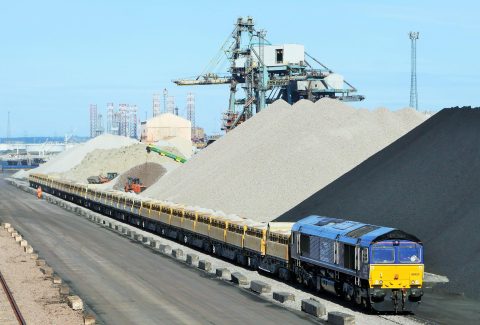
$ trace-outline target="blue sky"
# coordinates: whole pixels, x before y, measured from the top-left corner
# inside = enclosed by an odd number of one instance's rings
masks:
[[[61,135],[70,132],[87,136],[89,124],[88,108],[90,103],[95,103],[104,111],[107,102],[138,104],[141,118],[151,114],[152,93],[166,88],[175,96],[180,112],[184,112],[187,91],[196,94],[197,123],[211,133],[219,130],[221,112],[227,108],[229,86],[176,87],[171,79],[199,74],[217,52],[231,31],[237,17],[251,15],[256,20],[256,27],[267,30],[267,38],[273,43],[303,43],[307,51],[335,71],[344,75],[368,99],[354,106],[372,108],[381,106],[397,109],[407,106],[409,101],[410,45],[407,33],[412,30],[421,32],[418,44],[418,85],[420,110],[437,110],[444,107],[465,105],[480,106],[480,64],[478,58],[480,25],[478,17],[480,6],[476,1],[459,1],[442,3],[436,1],[242,1],[92,1],[0,1],[0,136],[5,136],[7,111],[11,111],[12,136]]]

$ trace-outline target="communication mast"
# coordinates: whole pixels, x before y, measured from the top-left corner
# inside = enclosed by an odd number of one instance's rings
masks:
[[[416,41],[418,40],[419,36],[419,32],[410,32],[409,37],[411,41],[411,78],[410,101],[410,107],[414,108],[418,111],[418,99],[417,86],[416,63]]]
[[[7,132],[6,137],[7,135],[7,140],[9,140],[11,135],[11,131],[10,116],[10,111],[8,111],[7,122]]]

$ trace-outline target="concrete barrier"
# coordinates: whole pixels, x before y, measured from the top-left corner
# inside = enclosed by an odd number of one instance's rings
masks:
[[[171,254],[174,258],[181,259],[183,258],[183,250],[179,249],[176,249],[172,250]]]
[[[67,297],[67,301],[69,306],[74,310],[83,310],[83,302],[80,297],[76,296],[71,296]]]
[[[70,288],[66,285],[61,285],[59,289],[59,293],[62,295],[68,295],[70,292]]]
[[[114,223],[110,222],[108,222],[108,224],[109,228],[114,229]]]
[[[150,247],[156,250],[158,250],[160,245],[161,245],[161,242],[157,240],[150,240]]]
[[[115,231],[118,231],[116,232],[122,233],[122,226],[118,224],[116,224],[115,227]]]
[[[30,256],[31,259],[33,260],[37,260],[38,258],[38,254],[36,253],[32,253]]]
[[[125,236],[130,236],[131,232],[128,227],[122,227],[122,234],[127,235]]]
[[[53,275],[53,269],[50,267],[46,265],[41,268],[42,273],[45,275],[45,276],[50,277]]]
[[[161,244],[159,246],[159,251],[166,254],[171,254],[172,250],[172,249],[169,245],[165,245]]]
[[[253,280],[250,284],[250,290],[260,294],[264,293],[268,293],[271,292],[271,286],[268,284],[262,281],[257,280]]]
[[[14,237],[19,235],[17,231],[14,231],[10,233],[11,237],[14,238],[16,238]]]
[[[216,276],[229,281],[231,280],[231,273],[229,269],[225,268],[217,268],[216,271]]]
[[[9,227],[8,229],[7,227],[7,232],[10,233],[14,232],[15,231],[13,227]]]
[[[334,311],[335,312],[329,312],[328,315],[328,323],[334,325],[354,325],[355,323],[355,316],[353,315],[348,314]]]
[[[144,236],[142,240],[142,242],[143,244],[148,246],[149,244],[150,246],[150,241],[154,238]]]
[[[60,284],[62,283],[62,279],[57,275],[53,276],[53,283],[56,284]]]
[[[186,263],[193,266],[198,266],[199,260],[199,259],[198,255],[194,254],[187,254],[186,257]]]
[[[210,272],[212,268],[211,263],[211,262],[204,260],[199,260],[198,264],[198,268],[199,268],[208,272]]]
[[[136,231],[129,230],[128,232],[127,230],[127,235],[129,231],[130,234],[129,237],[134,240],[137,233],[136,232]]]
[[[143,242],[143,235],[141,234],[135,233],[133,237],[134,240],[137,241]]]
[[[84,325],[95,325],[96,323],[96,321],[95,316],[91,315],[86,315],[84,318]]]
[[[238,272],[235,272],[231,274],[231,281],[236,284],[241,285],[248,285],[249,283],[249,282],[246,276]]]
[[[23,239],[21,235],[17,235],[14,237],[15,241],[16,242],[20,243],[22,240]]]
[[[45,260],[41,259],[37,259],[39,260],[36,260],[36,265],[39,266],[45,266]]]
[[[301,310],[305,312],[314,316],[318,317],[326,315],[326,309],[324,305],[316,300],[309,298],[311,299],[305,299],[301,301]]]
[[[28,254],[34,253],[32,252],[34,251],[32,246],[30,245],[28,245],[24,247],[24,252]]]
[[[7,229],[11,227],[10,223],[3,223],[1,224],[2,228]]]
[[[285,292],[273,292],[273,299],[282,303],[286,302],[287,301],[295,301],[295,296],[293,293]]]
[[[20,243],[20,247],[27,247],[28,246],[28,242],[25,240],[21,240]]]

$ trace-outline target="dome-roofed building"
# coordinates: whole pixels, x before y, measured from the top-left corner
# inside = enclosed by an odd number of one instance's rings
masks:
[[[164,113],[141,123],[141,142],[152,143],[176,137],[191,141],[191,122],[188,120],[176,115],[169,113]]]

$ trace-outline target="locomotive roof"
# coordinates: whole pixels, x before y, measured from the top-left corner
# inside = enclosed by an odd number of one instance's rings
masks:
[[[359,241],[363,244],[366,245],[383,240],[392,240],[396,239],[401,240],[407,240],[420,243],[419,239],[398,229],[388,227],[378,226],[368,224],[354,221],[314,215],[310,216],[300,220],[293,225],[292,231],[299,231],[306,234],[318,236],[331,239],[336,239],[338,235],[340,241],[348,243],[355,244]]]

